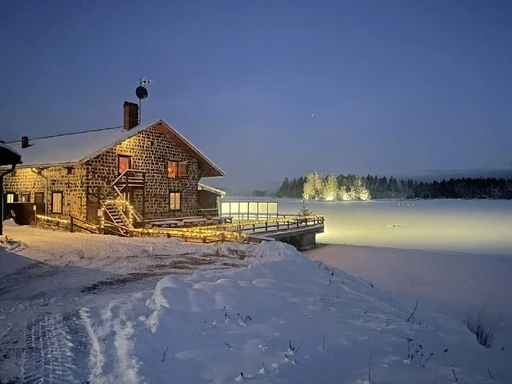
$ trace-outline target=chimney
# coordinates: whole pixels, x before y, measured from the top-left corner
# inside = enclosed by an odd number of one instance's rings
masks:
[[[137,104],[131,102],[125,101],[123,106],[124,110],[124,130],[126,131],[131,129],[135,127],[139,124],[138,117],[139,108]]]
[[[21,149],[26,148],[30,146],[29,141],[29,140],[28,136],[22,136],[21,141]]]

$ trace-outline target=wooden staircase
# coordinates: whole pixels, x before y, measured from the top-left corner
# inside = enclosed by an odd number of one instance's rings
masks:
[[[125,198],[125,192],[128,188],[135,189],[142,189],[143,206],[145,202],[144,197],[145,175],[144,171],[128,169],[119,175],[110,185],[111,189],[105,193],[100,191],[95,195],[99,204],[103,209],[103,213],[104,227],[106,232],[123,236],[130,236],[129,228],[133,228],[133,222],[141,223],[144,221],[143,214],[140,214]]]
[[[131,227],[131,225],[128,218],[120,207],[112,200],[106,200],[101,202],[105,212],[106,212],[110,219],[110,220],[120,235],[125,236],[129,236],[129,233],[127,229]]]

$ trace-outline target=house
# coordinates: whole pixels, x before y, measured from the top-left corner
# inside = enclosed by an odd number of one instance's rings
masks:
[[[219,203],[218,197],[223,192],[199,183],[202,178],[223,176],[224,172],[182,135],[163,120],[147,123],[138,123],[139,112],[137,103],[124,102],[124,124],[120,127],[92,130],[31,139],[25,136],[20,141],[7,143],[21,154],[23,162],[17,169],[4,178],[5,203],[24,202],[34,203],[38,214],[65,219],[72,217],[95,224],[104,219],[120,225],[130,225],[150,220],[176,217],[191,216],[204,211],[214,215]]]

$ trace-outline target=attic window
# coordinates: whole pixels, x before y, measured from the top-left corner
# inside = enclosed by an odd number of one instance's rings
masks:
[[[66,174],[68,175],[70,175],[74,174],[74,168],[72,167],[66,167]]]

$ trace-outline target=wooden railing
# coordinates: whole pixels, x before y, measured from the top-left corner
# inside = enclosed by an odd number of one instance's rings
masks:
[[[127,207],[131,208],[131,213],[137,222],[143,222],[143,215],[141,214],[132,206],[125,200],[125,196],[123,195],[122,190],[128,187],[135,187],[144,188],[145,184],[145,171],[132,169],[128,169],[123,172],[112,182],[111,186],[117,195],[117,197],[124,203],[123,209],[124,213],[129,217],[129,213]]]
[[[83,220],[73,217],[69,220],[59,219],[37,215],[37,221],[46,223],[73,231],[77,228],[93,233],[108,233],[120,235],[119,227],[127,233],[123,236],[151,236],[156,237],[179,238],[185,241],[208,243],[215,243],[227,241],[241,241],[246,238],[248,233],[259,234],[266,233],[270,234],[285,230],[304,229],[310,228],[322,232],[325,224],[324,216],[320,215],[280,217],[275,219],[250,221],[242,221],[217,225],[182,228],[170,228],[146,229],[128,228],[107,223],[103,225],[94,225]]]
[[[120,174],[112,183],[112,185],[127,186],[143,187],[145,183],[145,171],[141,170],[131,169],[127,169]]]
[[[75,232],[76,228],[83,230],[90,233],[99,233],[99,226],[90,223],[73,216],[70,216],[69,227],[70,232]]]

